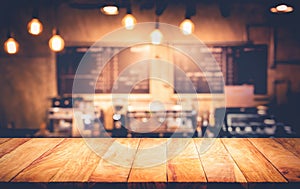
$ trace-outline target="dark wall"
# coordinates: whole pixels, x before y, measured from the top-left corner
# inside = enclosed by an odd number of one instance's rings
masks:
[[[51,0],[37,1],[13,0],[9,1],[5,0],[0,7],[0,45],[4,43],[8,29],[12,31],[20,44],[20,52],[16,55],[6,55],[2,47],[0,51],[0,127],[6,127],[8,122],[14,122],[17,128],[37,128],[46,118],[46,111],[50,104],[48,99],[57,95],[56,79],[55,54],[48,49],[48,41],[51,36],[53,26],[58,25],[61,33],[65,40],[67,46],[86,44],[91,44],[109,32],[121,27],[121,19],[126,14],[123,8],[118,16],[104,16],[97,9],[89,10],[83,10],[73,9],[68,6],[68,1],[59,1],[56,18]],[[272,48],[272,29],[269,25],[276,22],[278,18],[270,17],[268,10],[268,5],[256,3],[235,3],[230,6],[230,14],[227,18],[222,16],[218,4],[210,1],[206,1],[197,5],[196,15],[192,19],[196,25],[195,34],[199,39],[207,43],[224,43],[247,42],[247,34],[246,25],[260,24],[262,26],[250,28],[249,40],[258,44],[266,44]],[[299,29],[294,27],[296,22],[289,18],[294,18],[299,10],[295,9],[295,13],[280,19],[277,25],[277,52],[269,48],[268,85],[268,94],[273,95],[273,81],[283,79],[292,80],[292,90],[300,92],[300,78],[299,74],[300,68],[299,39],[295,35]],[[183,3],[169,6],[162,15],[159,21],[178,26],[184,17],[184,1]],[[35,2],[44,2],[39,4],[39,16],[44,25],[44,31],[40,36],[34,37],[28,34],[26,28],[27,23],[30,19]],[[135,4],[132,10],[138,22],[155,22],[154,10],[140,10],[139,5]],[[299,65],[281,64],[274,68],[274,55],[277,60],[284,61],[294,60]]]

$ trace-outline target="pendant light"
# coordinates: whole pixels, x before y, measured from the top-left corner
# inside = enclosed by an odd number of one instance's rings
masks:
[[[51,50],[55,52],[59,52],[63,50],[65,45],[64,39],[60,36],[59,31],[57,29],[53,29],[53,34],[49,41],[49,46]]]
[[[128,30],[132,30],[134,27],[136,23],[136,19],[132,14],[131,5],[129,4],[127,8],[127,10],[126,14],[122,20],[122,25]]]
[[[285,4],[278,4],[278,5],[271,8],[270,9],[271,12],[274,13],[289,13],[293,11],[294,10],[292,6]]]
[[[118,6],[113,4],[108,4],[110,5],[106,5],[100,8],[100,10],[103,14],[108,15],[117,15],[119,14],[119,10]]]
[[[29,34],[33,35],[37,35],[41,34],[41,33],[43,30],[43,26],[41,22],[38,18],[38,14],[37,10],[34,10],[33,13],[32,19],[28,22],[27,27],[27,31],[28,29]]]
[[[43,30],[43,26],[39,19],[38,18],[34,18],[34,16],[28,23],[27,27],[28,31],[31,35],[39,35]]]
[[[192,2],[188,3],[187,3],[185,15],[185,19],[183,20],[179,26],[181,30],[184,35],[191,35],[194,31],[195,26],[193,22],[191,20],[191,16],[195,15],[195,10],[196,12],[195,7],[197,5],[190,3]]]
[[[11,34],[8,34],[8,38],[5,42],[4,45],[4,49],[6,53],[11,54],[16,54],[19,50],[19,43],[13,38]]]
[[[181,22],[180,27],[181,30],[184,35],[189,35],[193,33],[194,31],[194,23],[189,19],[191,18],[187,18]]]
[[[55,52],[59,52],[63,50],[65,45],[64,39],[61,36],[58,29],[55,26],[54,28],[52,31],[52,37],[50,38],[48,43],[51,50]],[[58,14],[57,12],[58,8],[58,4],[54,4],[54,9],[55,15],[54,15],[55,17],[54,22],[57,22],[58,18]],[[57,26],[57,23],[54,23],[54,25]]]
[[[158,15],[156,21],[155,26],[155,30],[151,32],[151,34],[150,35],[152,44],[157,45],[159,45],[161,43],[163,36],[164,35],[160,32],[159,27],[159,20]]]

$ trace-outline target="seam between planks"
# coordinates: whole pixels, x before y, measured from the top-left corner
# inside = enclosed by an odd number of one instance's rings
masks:
[[[252,140],[247,139],[252,145],[253,146],[258,150],[260,154],[262,154],[265,159],[273,166],[271,167],[274,167],[280,174],[287,182],[288,183],[290,183],[288,180],[281,172],[267,157],[259,150],[255,144],[250,141]]]
[[[97,154],[97,153],[93,151],[93,153],[94,153],[98,156],[100,157],[96,164],[96,166],[94,166],[94,168],[90,175],[89,176],[86,182],[89,183],[90,181],[91,176],[92,176],[96,169],[102,159],[102,157]],[[55,175],[50,179],[51,180]],[[106,151],[110,148],[108,147],[109,148],[105,151],[108,152]]]
[[[93,170],[89,176],[87,180],[88,184],[90,181],[91,177],[97,168],[99,164],[101,161],[102,160],[104,160],[102,157],[98,155],[95,151],[91,149],[96,155],[100,157],[98,161],[96,166],[95,166]],[[104,156],[112,145],[116,140],[117,139],[115,139],[106,150],[104,154],[103,152],[103,156]]]
[[[12,152],[27,142],[31,140],[30,138],[9,138],[11,139],[7,140],[4,142],[0,144],[0,147],[6,143],[14,139],[16,140],[23,139],[24,139],[24,141],[13,148],[12,148],[1,156],[0,155],[0,159],[8,154],[12,153]]]
[[[53,178],[59,173],[60,169],[50,178],[49,177],[49,182],[56,183],[56,181],[52,181]],[[61,168],[63,169],[71,160],[71,158],[69,158]],[[82,141],[83,139],[83,144],[82,145],[86,144],[85,141],[85,139],[84,138],[80,138]],[[71,182],[61,181],[57,181],[60,182],[65,183],[69,183]],[[83,183],[87,183],[88,181],[88,180],[84,182],[80,182]],[[73,181],[73,182],[70,183],[77,183]],[[73,139],[72,137],[71,140]]]
[[[165,158],[166,158],[165,166],[166,176],[165,174],[166,178],[166,183],[165,181],[167,187],[169,181],[168,178],[168,164],[169,160],[168,155],[168,139],[167,137],[165,144],[165,156],[166,154]]]
[[[127,179],[126,180],[128,184],[129,177],[131,173],[132,169],[132,167],[134,163],[135,158],[140,146],[141,140],[141,138],[139,138],[138,145],[136,151],[134,155],[134,157],[131,164],[128,175],[127,174]]]
[[[300,159],[300,157],[297,153],[297,152],[290,149],[285,148],[281,143],[281,142],[277,140],[280,139],[290,140],[286,138],[275,138],[273,139],[272,140],[280,144],[283,148],[292,153],[297,157]],[[286,144],[292,148],[294,147],[288,143]],[[289,138],[292,139],[300,139],[298,138]]]
[[[200,163],[203,170],[205,177],[206,183],[207,185],[208,181],[207,175],[204,168],[203,163],[201,159],[200,153],[197,146],[195,142],[196,139],[193,139],[193,143],[196,149]],[[201,138],[201,140],[206,140],[203,138]]]
[[[1,145],[11,140],[13,138],[6,138],[8,139],[3,142],[1,143],[0,144]]]
[[[233,157],[230,152],[227,148],[222,139],[219,139],[221,143],[224,147],[225,149],[228,153],[231,158],[235,164],[241,172],[243,175],[246,181],[247,188],[250,188],[250,184],[246,176],[245,175],[245,174],[237,163],[235,159]]]
[[[34,162],[40,158],[45,154],[52,150],[58,146],[65,140],[67,139],[63,138],[60,142],[56,144],[53,148],[49,149],[45,152],[35,159],[27,166],[23,169],[19,171],[16,175],[12,177],[9,181],[10,182],[15,178],[23,171],[27,168],[31,166]],[[33,138],[29,140],[22,144],[22,145],[32,140],[33,139],[35,138]]]

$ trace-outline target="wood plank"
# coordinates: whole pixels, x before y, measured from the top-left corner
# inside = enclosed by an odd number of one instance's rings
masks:
[[[52,177],[58,172],[60,168],[64,166],[73,155],[75,153],[79,150],[80,146],[85,142],[81,139],[66,139],[63,141],[57,146],[43,155],[32,163],[32,164],[16,176],[12,181],[17,182],[24,182],[28,181],[35,182],[49,182]],[[72,143],[72,145],[70,145],[70,140]]]
[[[42,155],[49,150],[53,148],[59,144],[63,139],[59,138],[44,139],[42,138],[34,138],[36,139],[31,139],[20,146],[11,152],[3,156],[0,160],[0,181],[3,182],[7,182],[11,180],[13,178],[21,171],[31,164],[31,163]]]
[[[193,187],[193,183],[206,183],[206,177],[200,161],[196,147],[194,143],[193,139],[187,138],[173,138],[168,140],[170,141],[167,145],[167,151],[168,163],[167,170],[168,182],[181,182],[186,184],[180,186],[183,187],[189,188]]]
[[[272,139],[266,139],[253,138],[249,139],[260,152],[274,165],[289,182],[300,182],[300,158],[288,150],[284,148],[281,144]]]
[[[287,181],[273,165],[255,148],[249,140],[240,138],[229,138],[225,139],[221,139],[221,140],[228,151],[238,166],[245,177],[248,183],[263,183],[267,182],[282,183],[286,183]]]
[[[275,138],[273,139],[280,143],[283,147],[293,153],[298,157],[300,157],[300,139],[298,138]]]
[[[7,141],[11,139],[12,138],[0,138],[0,144],[5,143]]]
[[[73,155],[66,164],[62,167],[60,169],[55,175],[55,176],[50,179],[51,182],[87,182],[90,176],[98,164],[100,159],[100,156],[96,154],[98,153],[102,153],[107,150],[107,149],[110,145],[112,139],[90,138],[91,139],[87,139],[89,143],[86,143],[86,141],[80,145],[79,149],[77,152],[73,152]],[[70,140],[68,145],[72,145],[73,141],[74,140]],[[87,140],[85,139],[84,139],[81,140]],[[90,147],[93,146],[92,148]]]
[[[167,155],[168,159],[178,158],[189,159],[199,159],[199,157],[198,152],[193,139],[191,138],[169,138],[167,142]]]
[[[12,151],[16,148],[29,140],[31,139],[29,138],[12,138],[11,140],[7,140],[3,143],[0,146],[0,158],[6,154],[11,152]]]
[[[127,182],[128,177],[139,143],[141,139],[135,138],[130,139],[124,138],[120,138],[115,140],[101,159],[98,165],[93,173],[89,179],[89,182],[112,182],[116,183],[121,182]]]
[[[166,168],[167,155],[166,154],[166,145],[167,139],[165,138],[162,139],[158,138],[144,138],[140,140],[140,144],[133,163],[132,168],[129,175],[128,181],[129,183],[128,188],[166,188],[167,177]]]
[[[200,152],[201,146],[205,144],[206,140],[212,140],[208,138],[206,139],[194,139],[196,145],[199,152],[200,157],[205,173],[207,177],[207,181],[210,182],[221,183],[219,182],[230,183],[241,183],[238,185],[245,187],[247,182],[246,179],[232,158],[222,143],[220,139],[217,139],[210,144],[212,144],[210,148],[205,152]]]

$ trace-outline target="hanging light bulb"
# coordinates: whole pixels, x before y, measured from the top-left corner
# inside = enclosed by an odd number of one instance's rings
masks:
[[[15,54],[17,53],[19,49],[19,45],[17,41],[12,37],[10,36],[12,35],[9,35],[7,40],[5,41],[4,46],[4,50],[9,54]]]
[[[183,20],[179,26],[181,31],[184,35],[191,35],[194,31],[195,26],[193,22],[191,21],[191,17],[195,15],[196,13],[196,6],[195,2],[189,1],[186,5],[185,19]]]
[[[163,35],[162,34],[159,29],[155,29],[151,34],[151,40],[152,44],[157,45],[161,43]]]
[[[188,18],[187,18],[180,24],[180,28],[183,34],[185,35],[189,35],[193,33],[194,29],[194,23]]]
[[[126,14],[122,20],[122,25],[128,30],[132,30],[134,27],[136,23],[136,21],[135,17],[131,14]]]
[[[53,35],[50,39],[49,41],[49,45],[50,49],[56,52],[62,51],[64,48],[64,46],[65,44],[63,39],[59,34],[58,30],[55,31],[54,29]]]
[[[161,43],[163,36],[164,35],[160,32],[159,27],[159,18],[157,15],[156,21],[155,30],[151,32],[151,34],[150,35],[152,44],[157,45]]]
[[[43,28],[43,26],[39,19],[34,17],[28,22],[27,28],[29,33],[33,35],[38,35],[42,32]]]
[[[131,5],[130,3],[127,7],[127,11],[126,14],[122,20],[122,25],[128,30],[132,30],[134,27],[136,23],[136,19],[132,14]]]

